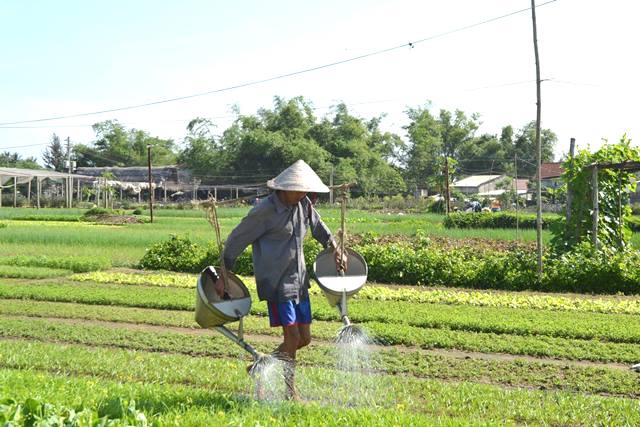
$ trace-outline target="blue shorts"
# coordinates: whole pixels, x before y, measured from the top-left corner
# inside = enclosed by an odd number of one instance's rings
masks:
[[[283,303],[267,302],[269,318],[271,327],[286,326],[310,324],[312,320],[311,312],[310,299],[301,300],[297,305],[295,301],[287,301]]]

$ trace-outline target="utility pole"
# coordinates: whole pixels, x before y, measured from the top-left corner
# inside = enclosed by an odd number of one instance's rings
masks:
[[[68,166],[67,189],[67,207],[71,209],[72,200],[71,191],[72,193],[71,180],[71,166],[72,168],[71,162],[70,139],[68,136],[66,140],[67,144],[67,158]]]
[[[572,199],[573,197],[572,188],[569,182],[567,188],[566,211],[566,217],[567,225],[571,219]],[[575,138],[571,138],[570,141],[569,162],[573,165],[573,161],[575,149]]]
[[[148,174],[149,196],[150,219],[151,223],[153,223],[153,205],[154,193],[152,187],[151,163],[151,149],[152,145],[148,144],[150,145],[147,145],[148,157]]]
[[[332,206],[334,202],[333,184],[334,174],[334,167],[335,166],[331,165],[330,184],[330,205]]]
[[[514,155],[514,159],[515,181],[515,189],[516,211],[516,239],[518,242],[519,238],[519,205],[518,182],[518,174],[517,157],[517,153],[515,153]]]
[[[533,38],[535,59],[536,71],[536,91],[537,95],[536,124],[536,150],[537,172],[537,225],[536,229],[537,233],[537,250],[538,272],[538,277],[541,278],[543,269],[542,258],[542,212],[541,189],[541,165],[542,161],[541,138],[541,88],[540,67],[537,37],[537,28],[535,8],[535,0],[531,0],[532,19],[533,29]]]
[[[444,170],[445,176],[445,210],[447,216],[450,212],[450,199],[449,178],[449,169],[448,156],[445,155],[445,166]]]

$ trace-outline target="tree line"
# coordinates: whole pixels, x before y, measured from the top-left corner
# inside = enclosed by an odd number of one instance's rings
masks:
[[[481,123],[479,115],[447,110],[432,111],[430,104],[407,110],[406,140],[397,134],[382,130],[380,125],[384,115],[367,119],[351,114],[344,102],[334,106],[327,116],[317,117],[311,103],[303,97],[288,99],[275,96],[272,108],[261,108],[255,114],[245,115],[235,110],[236,117],[230,126],[219,133],[214,122],[205,118],[195,118],[188,123],[185,136],[181,142],[154,137],[142,130],[128,128],[113,119],[94,124],[95,141],[74,146],[72,156],[79,166],[145,166],[147,161],[147,145],[153,145],[153,165],[177,164],[190,170],[202,183],[237,184],[263,182],[272,177],[298,159],[303,159],[313,167],[324,181],[329,182],[331,174],[335,183],[357,182],[357,191],[362,194],[396,194],[423,188],[433,191],[442,191],[445,158],[448,162],[452,178],[476,174],[513,174],[516,163],[520,176],[532,176],[535,172],[535,122],[526,123],[516,130],[510,125],[503,126],[500,135],[476,134]],[[63,171],[67,153],[55,133],[42,157],[47,168]],[[556,136],[550,129],[544,129],[542,133],[543,161],[552,161]]]

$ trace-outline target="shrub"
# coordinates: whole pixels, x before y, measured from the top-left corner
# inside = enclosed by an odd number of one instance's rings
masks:
[[[183,237],[172,235],[169,241],[161,242],[155,244],[148,248],[145,254],[138,265],[143,269],[166,270],[195,273],[201,271],[206,266],[205,261],[205,250],[185,236]]]
[[[234,272],[238,274],[247,275],[253,275],[253,267],[251,251],[251,246],[249,246],[236,260],[234,267]],[[207,265],[220,265],[220,255],[218,249],[217,243],[210,241],[205,250],[205,253],[203,261],[205,263],[203,267]]]
[[[144,269],[163,270],[194,273],[199,272],[207,266],[220,264],[218,248],[216,242],[211,242],[204,248],[193,242],[187,237],[172,236],[169,241],[157,243],[149,248],[139,263],[139,267]],[[253,275],[253,266],[251,245],[235,260],[234,272],[243,275]],[[303,248],[306,264],[310,270],[317,255],[322,249],[321,245],[312,239],[306,239]]]
[[[443,221],[444,228],[487,228],[494,229],[503,228],[505,229],[516,228],[516,222],[519,228],[526,229],[536,229],[536,215],[528,214],[520,214],[517,216],[513,213],[494,213],[490,212],[474,213],[466,213],[460,212],[458,213],[452,213],[445,217]],[[543,219],[542,228],[547,229],[562,218],[557,216],[545,216]]]
[[[7,226],[7,224],[3,222],[0,222],[0,229],[2,228],[6,228]]]
[[[537,275],[536,253],[518,248],[507,251],[481,251],[470,248],[455,248],[439,247],[432,243],[417,244],[405,243],[379,243],[371,236],[358,245],[352,247],[366,259],[369,269],[368,280],[372,282],[402,284],[509,290],[514,291],[529,290],[550,292],[629,293],[640,293],[640,251],[625,252],[608,249],[595,251],[586,243],[556,258],[549,258],[549,254],[545,255],[545,271],[541,281]],[[207,265],[219,265],[219,254],[215,245],[209,244],[206,249],[202,249],[188,239],[173,236],[170,241],[157,244],[148,250],[140,264],[144,268],[189,272],[198,272]],[[244,275],[253,275],[251,252],[248,247],[237,259],[234,272]],[[304,243],[305,262],[310,273],[316,257],[322,248],[314,239],[307,239]]]
[[[107,215],[112,214],[115,212],[113,210],[104,208],[96,207],[95,207],[86,211],[84,214],[85,217],[94,216]]]
[[[135,215],[140,215],[142,214],[142,210],[138,208],[137,208],[133,210],[132,214]]]
[[[560,290],[574,292],[605,293],[615,293],[620,292],[628,294],[640,294],[640,252],[631,250],[621,251],[606,246],[596,251],[589,242],[582,242],[574,247],[571,251],[565,253],[554,259],[547,261],[543,286],[549,290]]]

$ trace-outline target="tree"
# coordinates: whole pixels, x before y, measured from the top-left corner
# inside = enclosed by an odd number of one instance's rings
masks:
[[[96,139],[91,145],[77,144],[74,149],[77,159],[78,166],[143,166],[147,164],[147,145],[153,145],[154,165],[162,165],[171,164],[176,161],[176,155],[174,151],[174,144],[172,140],[166,140],[151,136],[145,131],[134,129],[127,129],[115,119],[93,124],[93,129],[96,134]]]
[[[429,111],[428,106],[406,111],[411,123],[405,127],[411,144],[405,160],[405,176],[409,185],[424,188],[440,190],[444,184],[443,179],[444,159],[449,158],[456,161],[460,164],[463,156],[472,148],[471,144],[475,142],[474,135],[479,126],[479,115],[473,114],[468,117],[464,112],[457,110],[453,113],[441,109],[437,118]]]
[[[6,151],[0,154],[0,167],[20,168],[29,169],[44,169],[37,163],[37,159],[33,157],[22,158],[18,153],[13,153]]]
[[[343,102],[333,107],[333,119],[326,117],[310,130],[310,136],[324,149],[330,153],[335,175],[334,183],[357,182],[357,187],[354,191],[366,194],[393,194],[406,191],[406,187],[399,168],[392,163],[398,163],[404,147],[402,140],[395,134],[380,131],[379,126],[382,117],[377,117],[368,121],[350,114],[347,107]]]
[[[187,127],[188,134],[183,141],[184,148],[180,152],[177,160],[179,164],[191,170],[194,175],[202,178],[203,183],[212,183],[216,180],[206,178],[207,175],[213,176],[222,174],[220,172],[226,168],[226,162],[222,159],[226,157],[225,152],[214,136],[212,129],[216,127],[210,120],[198,117],[190,121]]]
[[[58,136],[54,133],[50,142],[49,146],[43,154],[43,160],[46,167],[60,172],[64,171],[66,157]]]
[[[509,159],[513,159],[517,154],[519,175],[527,177],[533,177],[537,173],[536,160],[536,154],[535,131],[536,126],[535,121],[531,121],[520,129],[511,144],[507,146],[506,154]],[[541,129],[542,162],[549,162],[553,161],[553,152],[554,146],[557,141],[556,135],[549,129]]]
[[[459,170],[462,175],[502,174],[508,171],[513,161],[508,158],[506,151],[501,141],[494,135],[488,134],[484,134],[476,138],[471,139],[462,144],[459,150]]]
[[[338,104],[327,117],[321,119],[315,118],[313,106],[302,97],[287,99],[275,97],[272,109],[262,108],[254,115],[241,115],[236,109],[237,119],[217,139],[209,130],[213,124],[197,119],[190,124],[184,146],[180,154],[180,161],[213,183],[263,183],[299,159],[305,160],[325,182],[329,181],[333,166],[335,183],[358,182],[358,187],[353,191],[367,193],[396,193],[406,190],[398,167],[391,163],[396,162],[403,145],[402,140],[396,135],[379,130],[380,117],[368,121],[350,114],[345,104]]]

